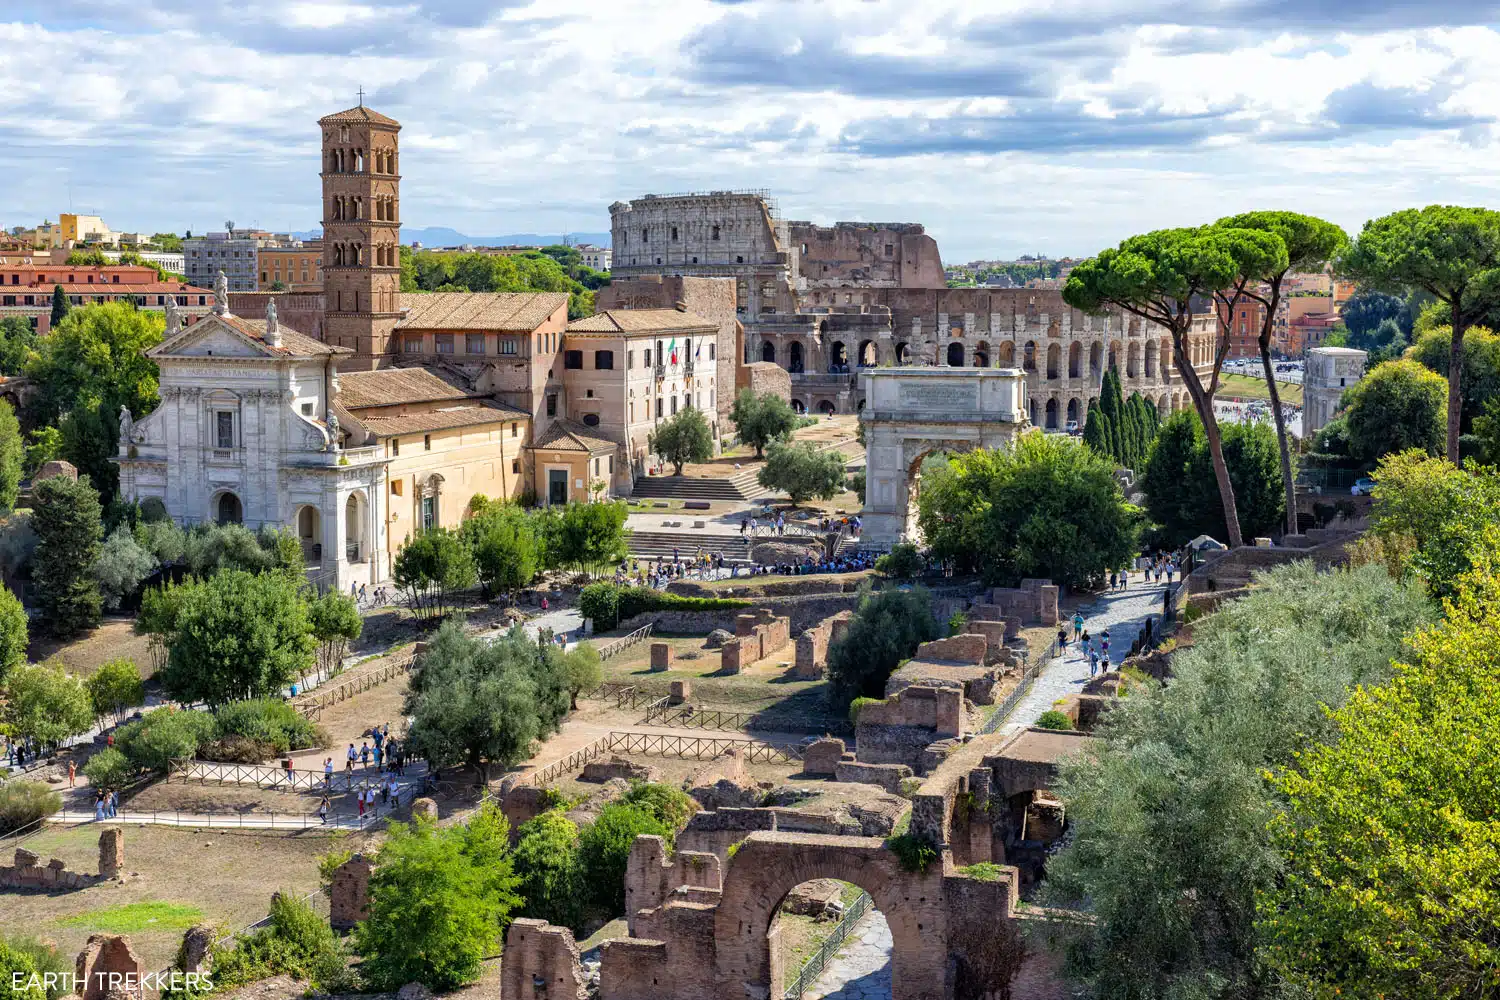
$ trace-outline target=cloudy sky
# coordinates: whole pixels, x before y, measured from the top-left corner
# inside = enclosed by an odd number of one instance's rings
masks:
[[[32,224],[68,209],[97,212],[118,230],[206,229],[230,219],[277,230],[318,227],[318,116],[352,105],[361,86],[367,104],[402,121],[403,221],[409,226],[449,226],[471,234],[608,230],[608,203],[644,193],[768,187],[789,219],[924,222],[949,262],[1030,252],[1085,255],[1136,230],[1201,222],[1248,208],[1286,207],[1321,214],[1352,229],[1392,208],[1439,201],[1500,206],[1500,3],[1456,0],[996,0],[963,3],[868,0],[677,0],[5,0],[0,5],[0,87],[9,113],[0,118],[0,225]]]

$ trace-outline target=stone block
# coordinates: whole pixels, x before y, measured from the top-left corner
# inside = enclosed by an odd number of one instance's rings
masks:
[[[675,680],[671,682],[669,694],[669,703],[673,705],[680,705],[685,703],[691,698],[692,692],[691,680]]]
[[[782,904],[782,912],[819,918],[833,915],[842,910],[841,900],[842,886],[838,881],[831,879],[816,879],[801,884],[787,894]]]
[[[618,756],[613,756],[608,760],[592,761],[583,768],[579,780],[602,783],[617,778],[633,781],[657,782],[661,777],[660,770],[652,766],[631,761]]]
[[[434,820],[438,819],[438,807],[434,799],[427,797],[420,797],[413,800],[410,807],[412,818],[423,817]]]
[[[368,885],[373,866],[373,862],[362,854],[356,854],[335,870],[330,887],[330,926],[335,929],[350,929],[368,916]]]
[[[842,760],[846,751],[845,742],[840,738],[826,737],[813,742],[806,747],[803,755],[804,773],[810,775],[831,776],[835,774],[837,764]]]
[[[758,623],[757,615],[752,613],[742,613],[735,616],[734,622],[735,628],[734,630],[737,637],[744,637],[753,634],[755,627]]]
[[[98,840],[98,874],[102,877],[116,877],[124,867],[124,830],[118,827],[104,829]]]
[[[876,785],[892,794],[900,794],[902,781],[914,776],[912,768],[905,764],[873,764],[850,760],[838,762],[835,767],[835,779],[842,783],[859,783]]]
[[[537,919],[519,918],[512,922],[507,932],[501,972],[500,997],[504,1000],[579,1000],[587,995],[586,981],[576,943],[570,930]]]
[[[975,633],[967,633],[920,644],[914,658],[920,660],[932,660],[956,662],[974,665],[983,665],[987,651],[988,643],[985,634]]]
[[[207,925],[195,925],[187,930],[184,936],[180,954],[182,959],[181,970],[185,973],[206,973],[214,938],[214,929]]]
[[[40,856],[34,852],[21,848],[17,848],[14,857],[14,864],[17,869],[21,869],[37,867],[40,863]]]
[[[744,664],[753,662],[753,658],[746,660],[743,645],[745,638],[736,638],[725,642],[721,648],[721,673],[729,675],[738,674]]]
[[[652,642],[650,650],[650,668],[652,672],[668,671],[672,667],[673,651],[670,644],[663,642]]]

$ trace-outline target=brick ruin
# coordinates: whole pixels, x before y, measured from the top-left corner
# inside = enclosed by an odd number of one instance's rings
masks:
[[[843,611],[803,631],[796,639],[794,665],[788,676],[800,680],[820,680],[826,672],[828,651],[832,644],[842,639],[847,632],[849,622],[853,616],[853,611]]]
[[[77,890],[96,884],[101,881],[119,876],[124,864],[124,834],[122,828],[110,827],[101,832],[98,842],[98,874],[92,874],[70,871],[61,859],[54,858],[43,866],[39,855],[23,848],[15,849],[14,866],[0,866],[0,888],[24,890]]]
[[[84,948],[76,957],[74,971],[77,982],[83,985],[78,991],[79,1000],[122,1000],[142,997],[146,970],[143,962],[134,952],[128,937],[98,934],[89,937]]]
[[[372,860],[362,854],[355,854],[335,870],[330,887],[330,926],[337,930],[351,929],[368,915],[368,888],[373,865]]]
[[[635,935],[637,914],[660,906],[670,896],[685,898],[702,898],[692,890],[702,889],[719,890],[722,882],[722,865],[717,853],[680,850],[670,856],[663,839],[659,836],[639,835],[632,845],[628,859],[625,880],[626,915],[630,933]]]
[[[735,619],[735,638],[725,642],[721,648],[721,671],[725,674],[737,674],[742,669],[783,650],[791,641],[791,620],[786,617],[778,617],[769,608],[761,608],[749,614],[738,614]]]
[[[962,739],[966,731],[966,711],[963,691],[958,688],[911,684],[884,701],[863,705],[856,721],[856,742],[859,760],[872,764],[903,764],[921,774],[931,769],[935,751],[929,748],[943,741]]]
[[[601,1000],[704,1000],[724,997],[781,998],[790,970],[783,967],[773,922],[784,900],[801,884],[830,878],[855,884],[868,892],[892,929],[892,1000],[941,1000],[952,996],[954,970],[969,957],[974,914],[985,914],[985,936],[1002,936],[1012,943],[1011,980],[1037,984],[1033,997],[1063,997],[1057,989],[1046,990],[1051,957],[1028,951],[1021,928],[1029,920],[1046,919],[1045,911],[1022,911],[1018,906],[1018,875],[1006,868],[995,881],[983,881],[956,870],[949,856],[922,872],[907,872],[880,838],[756,831],[744,838],[719,879],[717,869],[673,861],[666,865],[659,840],[632,850],[632,876],[664,888],[676,878],[657,875],[702,874],[694,883],[669,888],[654,904],[631,913],[632,934],[602,943],[598,994]],[[519,919],[507,934],[500,1000],[577,1000],[583,979],[576,944],[568,930]],[[638,898],[649,898],[648,890],[637,888]]]
[[[669,671],[672,667],[673,657],[672,647],[665,642],[653,642],[650,647],[650,671],[655,672]]]

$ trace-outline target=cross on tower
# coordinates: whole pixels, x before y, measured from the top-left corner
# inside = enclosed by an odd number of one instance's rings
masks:
[[[363,90],[361,85],[358,91],[358,101],[359,107],[363,107]]]

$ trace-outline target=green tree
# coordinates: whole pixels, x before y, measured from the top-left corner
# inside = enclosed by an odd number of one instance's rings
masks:
[[[579,857],[579,828],[559,810],[548,810],[520,825],[513,856],[515,870],[522,880],[516,890],[524,902],[517,915],[544,920],[556,925],[579,929],[582,925],[581,905],[588,894]]]
[[[15,947],[4,937],[0,937],[0,978],[11,992],[12,1000],[48,1000],[44,984],[32,956],[22,949]]]
[[[712,431],[702,412],[696,408],[688,407],[662,422],[648,436],[648,449],[673,465],[677,476],[682,475],[684,464],[706,462],[713,455],[713,442]]]
[[[143,590],[141,605],[133,625],[134,634],[147,636],[153,664],[153,674],[158,674],[165,668],[170,644],[176,631],[183,590],[169,579],[160,586]]]
[[[70,304],[62,285],[58,284],[53,288],[50,322],[50,329],[55,331],[70,312]]]
[[[463,524],[460,533],[472,549],[479,580],[492,591],[510,596],[517,590],[530,584],[539,570],[542,552],[532,521],[517,505],[493,502]]]
[[[907,580],[914,578],[922,572],[925,566],[925,561],[915,544],[908,542],[898,542],[886,553],[877,558],[874,568],[877,572],[895,579]]]
[[[580,591],[579,604],[579,613],[586,619],[592,621],[594,630],[598,632],[606,631],[615,627],[619,619],[619,608],[620,588],[611,582],[602,581],[588,584]]]
[[[195,757],[200,745],[216,736],[216,727],[213,715],[207,712],[177,709],[169,706],[147,711],[141,719],[128,723],[116,732],[115,745],[138,770],[159,773],[165,773],[173,759]]]
[[[26,409],[30,426],[59,426],[66,458],[91,478],[106,499],[114,496],[118,476],[116,466],[109,460],[117,454],[119,414],[122,405],[139,419],[155,408],[159,401],[157,365],[145,353],[161,341],[165,321],[159,313],[137,309],[125,302],[110,302],[76,309],[41,342],[25,373],[37,383],[37,393]]]
[[[570,567],[580,570],[619,563],[628,555],[627,530],[628,507],[621,501],[567,504],[551,525],[551,538],[544,545],[548,565]]]
[[[1105,419],[1103,427],[1108,433],[1107,442],[1108,454],[1112,456],[1117,463],[1128,466],[1128,458],[1123,443],[1125,433],[1123,428],[1124,416],[1124,406],[1118,372],[1114,367],[1109,367],[1103,376],[1099,400],[1099,407],[1101,414]]]
[[[0,687],[4,684],[9,673],[25,663],[29,643],[27,615],[20,601],[8,587],[0,586]]]
[[[1140,513],[1126,502],[1113,475],[1113,463],[1070,438],[1028,432],[1007,449],[975,451],[952,456],[942,470],[925,478],[918,499],[918,524],[934,555],[981,574],[987,581],[1014,584],[1027,577],[1045,577],[1070,587],[1088,586],[1128,562],[1136,550]]]
[[[34,508],[32,523],[38,539],[33,572],[37,603],[48,630],[58,637],[70,637],[98,625],[101,618],[102,599],[93,571],[101,551],[102,511],[98,495],[85,475],[73,480],[65,476],[55,476],[33,484]]]
[[[16,736],[29,737],[44,745],[52,745],[70,737],[87,731],[93,725],[94,717],[88,693],[81,681],[67,673],[59,663],[24,665],[11,671],[5,686],[6,703],[1,716]]]
[[[642,806],[621,802],[607,804],[593,822],[580,831],[578,847],[579,860],[584,882],[594,902],[605,909],[611,917],[625,913],[625,877],[630,849],[639,834],[662,836],[671,845],[674,831],[665,823]]]
[[[1473,432],[1477,442],[1477,460],[1490,466],[1500,466],[1500,397],[1489,400],[1482,413],[1474,419]]]
[[[1376,536],[1389,541],[1409,539],[1416,549],[1412,566],[1437,598],[1452,598],[1457,581],[1472,568],[1471,553],[1476,550],[1487,525],[1500,522],[1500,474],[1493,468],[1460,469],[1417,449],[1385,456],[1373,474],[1375,484],[1371,529]]]
[[[363,956],[362,977],[376,989],[393,990],[414,981],[444,993],[479,978],[482,960],[499,949],[503,928],[511,911],[522,902],[515,892],[521,879],[515,874],[508,841],[508,824],[496,804],[488,802],[468,824],[441,828],[425,818],[411,824],[391,823],[385,843],[379,849],[368,885],[368,916],[355,930],[355,948]]]
[[[1263,283],[1246,285],[1243,295],[1261,305],[1262,324],[1257,336],[1263,374],[1268,389],[1279,454],[1287,534],[1297,534],[1295,490],[1292,456],[1277,383],[1271,358],[1272,339],[1283,296],[1283,284],[1287,274],[1320,271],[1348,246],[1348,236],[1339,226],[1315,217],[1288,211],[1255,211],[1222,219],[1216,224],[1229,229],[1255,230],[1273,234],[1283,240],[1287,253],[1284,266],[1267,274]],[[1382,302],[1377,308],[1386,308]]]
[[[1460,391],[1463,410],[1460,430],[1466,434],[1472,430],[1475,418],[1481,414],[1489,400],[1500,398],[1500,337],[1483,327],[1476,326],[1469,329],[1464,337]],[[1419,363],[1446,379],[1448,356],[1451,345],[1451,332],[1445,325],[1424,333],[1406,353],[1406,357]]]
[[[1162,230],[1129,239],[1072,269],[1062,295],[1071,306],[1095,314],[1112,305],[1167,329],[1172,339],[1174,362],[1204,427],[1232,548],[1242,544],[1233,488],[1223,455],[1221,434],[1213,405],[1229,343],[1227,317],[1246,288],[1287,268],[1287,249],[1280,237],[1266,231],[1223,227]],[[1194,298],[1212,296],[1219,305],[1219,333],[1215,339],[1210,380],[1206,387],[1190,359]]]
[[[300,579],[281,573],[252,574],[241,570],[225,570],[206,580],[181,586],[174,595],[177,603],[166,665],[160,680],[175,700],[189,703],[203,701],[213,706],[237,699],[274,696],[310,668],[315,647]]]
[[[1412,318],[1402,297],[1362,288],[1344,302],[1339,314],[1358,349],[1366,349],[1362,345],[1387,320],[1395,322],[1403,333],[1410,334],[1412,327]]]
[[[1214,501],[1217,487],[1205,436],[1195,413],[1186,410],[1175,414],[1164,424],[1138,484],[1147,497],[1146,509],[1166,545],[1178,546],[1202,533],[1222,540],[1229,534]],[[1262,423],[1230,425],[1223,433],[1223,453],[1239,503],[1240,533],[1249,537],[1272,534],[1284,521],[1284,500],[1274,432]]]
[[[354,598],[335,590],[330,590],[307,604],[307,614],[311,634],[317,645],[316,663],[323,676],[331,676],[341,665],[348,652],[349,645],[361,635],[363,622]]]
[[[1414,361],[1401,360],[1383,363],[1345,392],[1343,400],[1351,453],[1357,459],[1371,465],[1387,454],[1418,448],[1434,455],[1442,454],[1446,421],[1447,387],[1443,378]]]
[[[1495,307],[1500,291],[1500,213],[1482,208],[1434,205],[1419,209],[1405,209],[1367,222],[1362,231],[1338,262],[1340,272],[1374,289],[1391,292],[1413,289],[1428,293],[1449,309],[1450,346],[1447,370],[1446,454],[1451,462],[1458,463],[1463,407],[1461,392],[1464,337],[1469,329]]]
[[[757,481],[764,488],[786,492],[794,505],[799,505],[811,498],[831,499],[844,491],[847,459],[842,452],[820,450],[811,442],[791,443],[776,442],[769,447],[765,465],[758,474]]]
[[[136,774],[137,770],[122,752],[110,747],[92,756],[83,767],[83,773],[87,780],[97,789],[119,789],[127,785]]]
[[[1099,456],[1113,461],[1111,442],[1113,431],[1110,425],[1109,417],[1105,414],[1096,401],[1090,401],[1082,437],[1084,442]]]
[[[444,622],[422,655],[419,672],[415,673],[402,711],[412,719],[409,746],[436,767],[467,765],[474,769],[478,784],[486,784],[492,763],[507,769],[529,756],[533,742],[555,731],[570,703],[562,655],[553,645],[539,646],[518,626],[501,638],[488,644],[465,634],[460,622]]]
[[[105,608],[112,610],[119,608],[123,601],[132,594],[143,581],[157,571],[159,564],[152,554],[140,544],[128,526],[121,523],[100,548],[99,556],[93,567],[93,573]]]
[[[23,469],[24,446],[19,424],[14,412],[8,403],[0,400],[0,514],[14,509],[19,491],[19,486]]]
[[[757,459],[763,457],[766,446],[775,441],[789,438],[799,425],[801,420],[787,401],[774,393],[756,394],[747,387],[738,393],[730,413],[739,441],[754,447]]]
[[[143,705],[145,701],[144,685],[135,662],[125,658],[116,658],[100,666],[85,682],[94,716],[98,718],[112,717],[118,724],[123,718],[126,710]]]
[[[1500,946],[1491,932],[1500,903],[1494,872],[1500,868],[1500,842],[1494,823],[1500,808],[1500,764],[1493,750],[1500,740],[1500,707],[1492,695],[1500,676],[1500,533],[1492,522],[1442,621],[1414,636],[1412,658],[1396,665],[1396,678],[1383,686],[1360,688],[1331,718],[1335,733],[1291,760],[1284,760],[1273,784],[1286,798],[1286,809],[1270,826],[1280,855],[1277,878],[1260,883],[1258,933],[1269,968],[1310,997],[1476,998],[1493,991]]]
[[[399,549],[394,563],[392,577],[396,585],[404,591],[413,614],[419,618],[429,619],[446,615],[452,594],[473,587],[478,578],[473,554],[456,533],[440,527],[433,527],[410,537]]]
[[[30,320],[21,316],[10,316],[0,320],[0,375],[13,376],[21,375],[36,347],[37,337]]]
[[[25,446],[24,467],[25,475],[33,475],[47,462],[61,458],[63,443],[61,430],[55,427],[43,427],[31,430],[28,435],[30,442]]]
[[[863,594],[843,639],[830,645],[828,659],[829,700],[835,711],[844,712],[855,697],[883,697],[886,681],[902,660],[910,658],[921,643],[938,638],[940,633],[932,612],[930,597],[925,589],[919,587],[911,590],[887,590]]]
[[[1396,583],[1380,566],[1322,573],[1308,560],[1265,573],[1246,597],[1229,603],[1195,625],[1193,647],[1174,654],[1170,684],[1146,684],[1118,703],[1100,737],[1062,766],[1057,791],[1069,812],[1069,844],[1048,860],[1043,902],[1088,910],[1067,952],[1067,971],[1088,983],[1089,995],[1103,1000],[1276,996],[1274,979],[1258,959],[1254,918],[1257,893],[1275,884],[1282,863],[1266,827],[1279,802],[1266,772],[1290,764],[1298,752],[1329,739],[1333,729],[1324,709],[1342,704],[1353,685],[1381,681],[1412,628],[1431,619],[1433,609],[1417,585]]]
[[[603,678],[602,663],[598,652],[591,643],[580,643],[562,655],[562,665],[566,678],[566,684],[570,699],[570,708],[577,710],[577,698],[580,693],[598,688]]]

